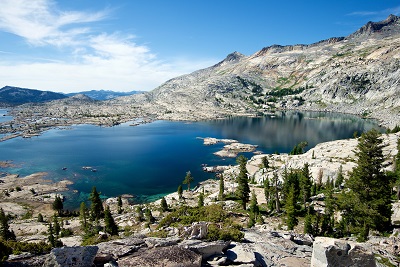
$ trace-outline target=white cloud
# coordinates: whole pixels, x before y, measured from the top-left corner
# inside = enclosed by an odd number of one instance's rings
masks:
[[[46,61],[32,55],[20,55],[14,58],[24,58],[23,61],[10,61],[10,57],[6,60],[0,58],[0,82],[0,86],[11,85],[29,88],[67,92],[95,89],[108,89],[121,91],[136,90],[147,90],[152,89],[168,79],[216,63],[209,60],[193,62],[186,60],[173,60],[167,63],[160,60],[152,53],[148,47],[134,42],[135,36],[116,33],[95,32],[89,25],[107,18],[108,12],[104,11],[93,13],[73,11],[62,11],[57,8],[56,3],[50,0],[1,0],[0,9],[0,30],[11,33],[24,39],[31,48],[50,49],[62,49],[63,59],[47,57]]]
[[[390,14],[396,15],[400,15],[400,6],[397,6],[395,7],[382,10],[374,11],[356,11],[348,14],[348,15],[357,16],[387,16]]]

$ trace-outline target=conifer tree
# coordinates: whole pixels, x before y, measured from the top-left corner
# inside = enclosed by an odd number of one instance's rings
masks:
[[[40,213],[39,212],[37,219],[38,222],[44,222],[43,215]]]
[[[56,195],[55,200],[52,205],[53,209],[53,210],[57,211],[59,216],[61,215],[63,208],[63,202],[60,196]]]
[[[182,199],[183,189],[182,190],[182,185],[179,185],[177,191],[179,198],[180,199]]]
[[[53,227],[51,222],[49,223],[48,234],[48,240],[51,246],[54,247],[56,246],[56,244],[55,240]]]
[[[357,165],[353,170],[349,178],[346,182],[346,185],[351,191],[343,193],[340,201],[343,217],[350,225],[353,232],[361,234],[361,239],[364,239],[370,229],[382,232],[389,229],[391,222],[391,184],[390,177],[383,172],[383,163],[385,159],[382,151],[385,146],[378,131],[374,129],[362,134],[358,141],[357,149],[355,153],[357,160]]]
[[[144,221],[144,216],[142,208],[139,206],[137,206],[136,209],[136,217],[137,221],[141,222]]]
[[[4,212],[2,208],[0,208],[0,239],[7,240],[15,240],[16,238],[15,233],[11,230],[9,230],[9,226],[8,222],[9,218]]]
[[[273,187],[273,192],[270,194],[274,196],[275,206],[276,211],[279,213],[281,212],[281,208],[279,196],[279,178],[277,172],[274,172],[272,180]]]
[[[318,193],[321,189],[323,184],[323,170],[321,169],[320,168],[317,175],[316,190]]]
[[[190,171],[189,170],[186,174],[185,178],[183,182],[183,184],[187,184],[188,186],[187,192],[188,191],[189,193],[190,189],[190,184],[194,181],[194,177],[192,175]]]
[[[250,212],[250,218],[248,226],[250,227],[254,226],[255,222],[256,222],[259,215],[259,209],[256,195],[254,190],[253,189],[251,196],[250,204],[249,208]]]
[[[344,181],[343,171],[343,167],[344,166],[340,165],[336,179],[335,183],[335,187],[339,188],[342,184]]]
[[[104,217],[105,227],[105,231],[111,235],[118,235],[118,227],[115,222],[110,211],[109,207],[107,205],[106,208],[104,211]]]
[[[100,200],[100,195],[97,191],[96,187],[94,185],[90,194],[89,198],[91,202],[90,213],[91,218],[93,221],[97,219],[98,221],[104,214],[104,210],[101,199]]]
[[[305,163],[303,168],[301,172],[299,184],[300,184],[300,196],[304,206],[304,209],[306,209],[306,204],[311,195],[311,188],[312,184],[311,175],[309,169],[309,164],[307,163]]]
[[[219,192],[218,199],[219,201],[223,201],[225,199],[224,192],[224,181],[223,174],[220,175],[219,188]]]
[[[59,235],[60,235],[61,227],[60,225],[57,217],[56,214],[54,214],[53,219],[53,229],[55,236],[56,239],[58,239]]]
[[[85,231],[86,232],[88,228],[88,219],[89,215],[88,214],[88,210],[85,203],[83,202],[81,202],[80,206],[80,210],[79,214],[80,220],[81,229]]]
[[[160,204],[161,211],[165,212],[168,211],[168,205],[165,199],[165,197],[162,197]]]
[[[154,218],[150,209],[148,208],[146,208],[145,211],[145,215],[147,223],[153,223],[155,222],[155,218]]]
[[[293,183],[290,189],[287,197],[285,205],[286,215],[286,221],[288,229],[289,230],[293,230],[296,225],[298,224],[298,220],[296,214],[296,204],[295,187]]]
[[[122,207],[122,200],[121,196],[118,196],[117,201],[118,210],[118,214],[121,214],[123,210]]]
[[[264,192],[265,198],[267,202],[268,207],[270,202],[271,196],[271,189],[270,182],[267,176],[264,180],[263,184],[264,186]]]
[[[308,213],[305,217],[304,222],[304,234],[311,234],[311,235],[313,234],[312,219],[312,215]]]
[[[204,205],[204,189],[203,187],[203,193],[202,191],[199,195],[198,202],[198,207],[203,207]]]
[[[247,172],[246,166],[247,162],[247,158],[242,155],[237,158],[237,162],[239,165],[239,174],[237,178],[238,188],[237,186],[236,193],[235,191],[237,197],[241,200],[243,209],[245,210],[246,209],[246,205],[249,200],[250,196],[250,188],[249,188]]]
[[[269,162],[267,156],[264,156],[262,159],[263,168],[264,168],[268,169],[269,167]]]
[[[330,184],[325,191],[325,209],[324,213],[322,217],[321,230],[321,235],[328,236],[332,234],[333,233],[334,223],[334,205],[333,190],[333,186]]]

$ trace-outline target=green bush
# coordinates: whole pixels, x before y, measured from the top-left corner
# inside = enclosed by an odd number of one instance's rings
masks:
[[[240,231],[241,226],[234,224],[228,224],[220,226],[221,225],[215,224],[210,224],[208,228],[207,240],[212,241],[220,240],[229,241],[237,241],[237,242],[241,241],[244,237],[244,233]]]
[[[12,253],[12,249],[5,244],[1,241],[0,242],[0,263],[7,259],[10,254]]]

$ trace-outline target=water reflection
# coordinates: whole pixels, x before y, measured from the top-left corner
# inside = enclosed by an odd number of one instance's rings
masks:
[[[237,117],[224,120],[215,120],[209,123],[215,128],[219,130],[221,135],[231,138],[259,145],[265,153],[280,152],[287,152],[291,150],[293,146],[303,141],[307,141],[309,144],[308,149],[313,147],[317,144],[325,141],[349,138],[354,131],[360,133],[378,127],[373,121],[363,120],[355,116],[339,114],[308,112],[301,113],[299,112],[280,112],[273,115],[255,118],[243,117]]]

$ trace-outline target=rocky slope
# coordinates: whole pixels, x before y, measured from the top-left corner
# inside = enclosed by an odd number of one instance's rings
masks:
[[[169,80],[154,90],[144,95],[119,98],[116,103],[140,104],[142,108],[161,119],[196,119],[223,116],[229,114],[246,114],[279,108],[335,111],[368,116],[380,119],[384,124],[392,127],[399,122],[400,100],[400,18],[391,14],[386,20],[379,22],[370,22],[348,37],[332,38],[309,45],[272,46],[264,48],[249,57],[236,52],[227,56],[224,60],[213,66]]]
[[[110,126],[139,118],[149,121],[156,119],[179,120],[200,120],[239,115],[258,115],[286,109],[343,112],[378,119],[384,127],[393,128],[400,123],[400,17],[390,15],[386,20],[379,22],[369,22],[354,33],[346,37],[332,38],[308,45],[295,45],[285,46],[275,45],[264,48],[252,55],[246,56],[236,52],[229,55],[222,61],[208,68],[196,71],[190,74],[171,79],[152,91],[142,94],[120,97],[105,101],[96,101],[77,95],[69,99],[56,100],[44,103],[34,103],[18,106],[10,112],[14,116],[13,127],[6,123],[0,123],[0,132],[9,134],[4,139],[35,134],[52,127],[84,123]]]

